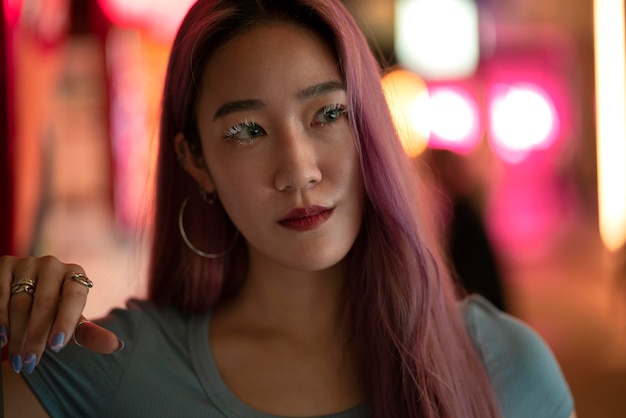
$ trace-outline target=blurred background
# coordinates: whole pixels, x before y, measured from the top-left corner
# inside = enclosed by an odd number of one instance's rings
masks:
[[[435,203],[442,220],[440,229],[459,281],[470,291],[481,293],[503,309],[527,322],[542,335],[556,354],[575,397],[579,418],[626,417],[626,268],[619,263],[626,237],[626,96],[624,0],[344,0],[363,28],[385,71],[383,86],[406,150],[418,165],[428,168],[426,178],[440,190]],[[96,283],[85,311],[88,317],[100,316],[132,296],[142,296],[150,225],[153,168],[158,132],[159,100],[172,37],[191,0],[2,0],[0,52],[0,254],[55,255],[63,261],[80,263]]]

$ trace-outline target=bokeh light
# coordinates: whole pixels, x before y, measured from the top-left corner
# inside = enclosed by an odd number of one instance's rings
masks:
[[[469,0],[396,0],[395,7],[396,34],[395,38],[396,52],[400,63],[428,80],[452,79],[469,76],[476,70],[479,58],[479,22],[476,2]]]
[[[468,152],[476,145],[480,138],[480,115],[478,105],[469,92],[461,88],[449,86],[445,87],[437,87],[430,89],[429,111],[431,132],[429,142],[430,147],[448,149],[460,153]]]
[[[429,133],[428,114],[428,90],[424,81],[414,73],[403,69],[394,69],[385,75],[382,80],[383,89],[399,135],[405,150],[409,156],[415,157],[422,153],[426,147]]]
[[[594,2],[596,109],[597,150],[599,223],[601,237],[606,247],[614,252],[626,243],[626,72],[624,12],[624,0],[597,0]]]
[[[165,40],[172,39],[185,14],[196,0],[179,0],[175,1],[167,0],[98,0],[102,9],[109,18],[119,26],[136,28],[140,28],[148,32],[156,38],[161,38]]]
[[[553,145],[559,133],[560,125],[559,117],[550,96],[536,84],[520,82],[511,84],[495,84],[490,89],[489,119],[490,123],[490,135],[491,143],[495,153],[501,158],[512,163],[522,161],[531,151],[545,149]]]

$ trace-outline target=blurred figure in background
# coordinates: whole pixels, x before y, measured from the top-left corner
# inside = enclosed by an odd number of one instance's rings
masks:
[[[503,311],[507,310],[503,283],[497,256],[487,232],[481,210],[482,196],[478,177],[465,157],[449,150],[428,149],[425,160],[431,167],[435,182],[442,194],[440,203],[443,221],[443,238],[455,279],[466,293],[476,293],[481,295]]]

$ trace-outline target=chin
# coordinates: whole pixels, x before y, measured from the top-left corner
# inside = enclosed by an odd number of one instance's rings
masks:
[[[309,256],[303,257],[295,257],[289,261],[295,271],[296,270],[310,272],[320,272],[340,267],[343,265],[348,252],[344,252],[331,254],[325,254],[326,252],[311,253]]]

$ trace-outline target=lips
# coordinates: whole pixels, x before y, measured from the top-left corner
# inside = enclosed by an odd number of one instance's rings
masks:
[[[281,225],[286,228],[298,231],[307,231],[316,229],[326,222],[333,215],[334,208],[330,208],[321,206],[308,206],[310,207],[296,208],[287,213],[287,214],[277,222]]]

